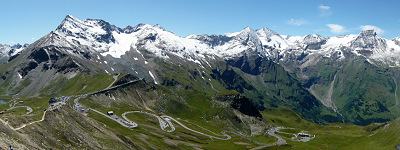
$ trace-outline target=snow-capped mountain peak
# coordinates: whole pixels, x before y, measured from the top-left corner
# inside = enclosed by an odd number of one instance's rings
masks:
[[[264,27],[261,29],[257,30],[257,33],[262,34],[268,37],[270,37],[274,35],[280,35],[274,31],[269,29],[265,27]]]
[[[399,45],[400,47],[400,37],[397,37],[391,40],[394,41],[396,45]]]
[[[238,41],[242,41],[244,45],[245,44],[250,44],[248,43],[246,42],[252,41],[254,42],[254,44],[259,43],[258,39],[259,40],[257,36],[256,31],[255,31],[249,27],[244,28],[239,34],[238,34],[233,38]]]
[[[320,36],[322,35],[314,34],[310,34],[306,36],[303,38],[303,43],[307,44],[311,44],[320,43],[327,40],[327,38]]]
[[[155,24],[157,25],[154,25],[154,27],[160,29],[164,31],[168,31],[160,25],[159,24]]]
[[[110,55],[115,58],[119,58],[132,49],[134,50],[145,49],[157,56],[164,58],[169,58],[166,54],[167,52],[190,60],[196,60],[194,53],[198,53],[200,55],[207,53],[212,53],[207,45],[195,39],[180,37],[158,25],[153,26],[146,24],[138,24],[136,27],[128,26],[122,29],[110,24],[105,21],[97,19],[90,19],[80,20],[70,15],[68,15],[62,22],[53,34],[49,34],[47,38],[41,41],[47,41],[47,44],[66,47],[79,48],[79,50],[86,50],[100,53],[102,56]]]
[[[304,44],[304,48],[307,49],[316,50],[321,49],[322,45],[326,44],[326,43],[329,38],[323,37],[321,35],[315,34],[310,34],[308,35],[303,38],[301,43]]]
[[[0,52],[2,53],[6,53],[12,49],[11,46],[7,45],[4,45],[0,44]]]
[[[373,30],[365,30],[360,33],[355,40],[351,42],[351,47],[357,50],[363,49],[364,50],[386,50],[387,46],[386,40],[378,36],[376,32]]]
[[[16,55],[23,51],[25,48],[29,46],[29,44],[26,44],[22,45],[18,43],[19,44],[16,44],[12,46],[8,45],[4,45],[0,44],[0,63],[3,63],[9,61],[9,57],[10,59],[11,57]]]
[[[248,50],[258,51],[262,51],[263,50],[262,46],[262,43],[258,36],[256,31],[255,31],[249,27],[244,28],[244,29],[237,33],[232,34],[228,34],[227,37],[230,38],[228,42],[226,42],[222,45],[217,46],[213,49],[215,54],[228,58],[234,56],[241,53],[242,52]]]
[[[350,49],[353,53],[367,57],[373,56],[375,58],[386,56],[390,50],[392,52],[400,51],[400,38],[389,40],[380,37],[372,30],[363,31],[358,35],[346,35],[334,37],[325,37],[316,34],[312,34],[305,36],[282,36],[270,29],[264,28],[257,30],[247,27],[238,32],[222,35],[192,35],[185,37],[180,37],[158,25],[139,24],[135,26],[128,26],[122,29],[102,20],[96,19],[90,19],[80,20],[68,14],[62,22],[54,32],[50,34],[42,41],[56,46],[71,47],[71,49],[97,52],[104,56],[109,55],[115,58],[120,58],[128,52],[133,51],[140,53],[139,50],[144,49],[158,57],[169,59],[170,54],[193,61],[199,60],[206,57],[204,55],[216,55],[226,59],[241,55],[248,52],[256,52],[270,59],[278,62],[282,59],[290,59],[298,56],[311,55],[321,55],[324,57],[339,56],[334,58],[344,58],[344,50]],[[371,53],[378,54],[380,55],[371,55]]]
[[[78,38],[86,38],[90,40],[95,40],[100,42],[102,41],[108,43],[112,41],[113,40],[111,36],[110,35],[112,31],[120,32],[123,30],[119,28],[109,24],[108,22],[98,19],[90,19],[80,20],[70,15],[67,15],[60,25],[57,28],[55,32],[59,34],[63,34],[68,36],[72,36]]]
[[[257,34],[263,45],[273,48],[285,49],[289,47],[291,44],[277,33],[276,32],[265,27],[264,28],[257,30]]]

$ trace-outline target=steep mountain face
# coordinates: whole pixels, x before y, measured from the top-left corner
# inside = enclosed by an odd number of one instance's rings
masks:
[[[302,44],[304,44],[305,48],[304,48],[305,50],[309,49],[312,50],[316,50],[321,49],[321,46],[325,44],[326,44],[326,43],[328,39],[328,38],[323,37],[319,35],[311,34],[306,36],[305,36],[303,40]]]
[[[7,57],[9,52],[11,49],[12,48],[8,45],[1,45],[0,43],[0,54],[1,52],[0,57],[0,61],[3,62],[7,62],[8,57]]]
[[[400,37],[397,37],[391,40],[394,42],[395,42],[396,45],[400,45]]]
[[[6,63],[7,62],[11,60],[17,56],[21,51],[29,45],[30,44],[19,45],[21,44],[12,45],[14,46],[4,45],[0,44],[0,64]]]
[[[315,34],[311,34],[304,37],[283,36],[267,28],[255,30],[248,27],[239,32],[223,35],[191,35],[187,37],[180,37],[166,30],[158,25],[152,26],[145,24],[120,28],[100,19],[89,19],[81,20],[68,15],[55,30],[27,47],[22,51],[15,50],[19,55],[1,55],[4,60],[14,56],[7,65],[2,66],[2,85],[4,94],[14,94],[37,95],[43,93],[43,88],[47,89],[51,84],[43,81],[59,82],[73,78],[81,73],[92,74],[130,73],[140,78],[159,84],[181,88],[207,94],[214,94],[224,90],[235,90],[248,97],[260,111],[266,108],[289,107],[308,120],[321,123],[342,121],[360,124],[390,120],[400,113],[397,103],[397,84],[400,74],[397,68],[400,64],[400,42],[399,38],[388,40],[380,37],[372,30],[364,31],[357,35],[346,35],[335,37],[324,37]],[[2,46],[1,53],[10,53],[10,47]],[[383,87],[379,90],[373,90],[372,86]],[[333,111],[341,114],[340,118]],[[32,87],[39,85],[38,89]]]
[[[292,54],[290,59],[282,59],[278,62],[289,71],[295,73],[297,77],[309,91],[321,101],[326,106],[332,108],[337,112],[342,114],[344,122],[349,122],[364,125],[374,122],[381,122],[393,119],[398,116],[397,94],[396,93],[397,89],[398,71],[396,64],[400,61],[394,56],[398,56],[399,50],[398,46],[394,44],[393,40],[387,40],[380,37],[372,30],[362,32],[358,35],[350,35],[327,38],[325,44],[319,44],[321,48],[316,50],[311,50],[307,49],[300,55]]]
[[[368,50],[366,49],[375,50],[385,50],[387,47],[387,45],[384,39],[378,36],[374,30],[367,30],[362,32],[361,32],[358,37],[354,40],[352,41],[350,46],[351,48],[357,50],[357,49],[361,49]]]
[[[206,44],[200,44],[198,41],[179,37],[157,25],[156,26],[152,26],[145,24],[140,24],[134,27],[129,26],[123,29],[114,26],[102,20],[94,19],[86,19],[82,21],[68,15],[61,24],[54,32],[59,38],[65,39],[65,43],[50,43],[53,44],[58,44],[65,47],[81,47],[83,46],[90,51],[99,53],[103,56],[109,55],[115,58],[119,58],[127,52],[133,49],[135,50],[146,49],[158,56],[164,58],[168,58],[165,52],[171,52],[183,58],[190,59],[195,59],[191,57],[197,57],[192,54],[200,50],[204,53],[208,50]]]

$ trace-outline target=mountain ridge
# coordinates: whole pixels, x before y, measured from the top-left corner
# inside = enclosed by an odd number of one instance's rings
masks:
[[[67,45],[72,46],[77,44],[84,45],[93,50],[99,52],[104,56],[109,55],[118,58],[125,54],[132,47],[139,49],[144,46],[148,49],[157,49],[152,51],[160,57],[167,58],[163,51],[167,50],[181,57],[189,59],[197,60],[206,55],[215,55],[226,58],[230,58],[239,55],[249,49],[252,49],[259,52],[267,58],[279,63],[280,60],[288,55],[299,55],[299,53],[305,53],[313,55],[322,55],[327,58],[338,52],[344,53],[339,49],[344,46],[354,49],[353,53],[363,56],[373,61],[377,61],[390,66],[400,66],[400,60],[391,56],[394,54],[400,54],[400,42],[395,38],[390,40],[379,37],[373,30],[362,31],[359,35],[345,35],[333,37],[325,37],[315,34],[309,34],[294,41],[289,39],[293,36],[287,36],[284,38],[276,32],[265,27],[257,30],[247,27],[239,32],[225,35],[190,35],[185,37],[181,37],[163,28],[158,24],[153,26],[146,24],[139,24],[134,27],[130,26],[123,28],[117,27],[101,19],[90,19],[80,20],[68,14],[53,33],[61,37],[67,37],[62,45]],[[172,51],[172,49],[180,49],[180,51]],[[318,52],[312,50],[323,50]],[[147,41],[149,38],[152,43]],[[163,47],[163,49],[157,48],[158,47]],[[390,59],[385,58],[390,56]]]
[[[366,67],[372,71],[379,72],[381,67],[393,67],[400,64],[400,59],[396,57],[400,50],[400,46],[396,45],[395,40],[388,40],[380,37],[372,30],[362,32],[358,35],[346,35],[334,37],[324,37],[314,34],[301,37],[282,36],[266,27],[255,31],[248,26],[239,32],[226,35],[192,35],[185,37],[181,37],[157,25],[139,24],[135,27],[129,26],[122,29],[100,19],[90,19],[80,20],[72,16],[68,15],[55,30],[27,47],[27,52],[22,51],[21,56],[28,58],[23,64],[17,66],[13,77],[9,75],[4,78],[21,78],[25,80],[25,76],[43,79],[47,76],[36,75],[45,70],[49,74],[55,72],[62,77],[70,78],[80,72],[112,74],[113,73],[129,73],[161,85],[179,86],[199,92],[211,93],[225,89],[232,90],[237,90],[249,97],[259,110],[268,107],[280,107],[285,106],[295,110],[298,114],[315,119],[312,113],[329,111],[321,105],[340,113],[348,111],[350,103],[367,104],[370,100],[362,100],[354,103],[352,93],[340,91],[337,82],[349,79],[358,79],[360,75],[355,73],[350,77],[342,73],[352,70],[363,72],[362,67]],[[383,107],[393,107],[391,100],[385,99],[383,103],[376,99],[372,99],[377,110],[385,110],[385,114],[395,110],[383,109]],[[394,83],[378,83],[368,79],[370,83],[382,85],[386,94],[391,94],[393,90],[386,85]],[[380,118],[367,119],[358,119],[357,123],[369,123]],[[297,109],[299,103],[315,110],[308,112],[302,108]],[[358,116],[358,110],[347,113],[353,117]],[[363,66],[356,63],[364,61],[370,64]],[[353,99],[345,102],[341,101],[347,96]],[[345,121],[354,122],[353,118],[346,118]],[[393,80],[390,76],[376,76],[385,78]],[[358,90],[365,91],[364,86],[360,86]],[[384,98],[394,99],[393,94]],[[331,120],[338,120],[334,117],[325,117]],[[391,74],[397,74],[392,69]],[[73,75],[65,75],[72,72]],[[366,95],[360,95],[363,99]],[[351,85],[341,85],[346,87]]]

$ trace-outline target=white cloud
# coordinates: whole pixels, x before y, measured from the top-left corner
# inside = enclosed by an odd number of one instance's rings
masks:
[[[303,19],[291,19],[287,21],[287,24],[296,26],[300,26],[307,23],[308,22]]]
[[[335,34],[341,34],[349,31],[343,26],[336,24],[328,24],[325,26],[329,27],[331,32]]]
[[[321,10],[330,10],[330,6],[320,5],[319,5],[318,9]]]
[[[33,40],[36,38],[31,38]]]
[[[11,41],[8,43],[12,44],[16,44],[16,42],[15,41]]]
[[[319,11],[319,15],[322,17],[326,17],[332,15],[333,13],[330,9],[332,8],[329,6],[323,5],[319,5],[318,7]]]
[[[378,27],[370,25],[361,25],[360,28],[362,31],[369,30],[373,30],[379,35],[380,35],[384,34],[384,30]]]

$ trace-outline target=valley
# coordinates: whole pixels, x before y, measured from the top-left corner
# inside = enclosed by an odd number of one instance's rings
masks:
[[[0,44],[0,131],[0,147],[11,145],[17,149],[391,149],[400,144],[398,81],[400,77],[400,60],[397,56],[400,52],[398,39],[389,40],[381,37],[373,30],[366,30],[356,35],[345,35],[334,37],[324,37],[314,34],[298,37],[279,34],[267,28],[257,30],[247,27],[239,32],[222,35],[190,35],[186,37],[180,37],[158,25],[139,24],[135,27],[129,26],[121,28],[100,19],[88,19],[80,20],[68,14],[57,28],[31,44],[9,46]]]
[[[47,109],[47,111],[58,111],[64,109],[73,109],[79,114],[75,114],[95,118],[99,121],[110,125],[110,121],[117,123],[113,127],[123,129],[120,131],[127,132],[126,129],[131,132],[140,128],[149,126],[151,124],[143,122],[145,120],[153,120],[149,118],[157,118],[158,123],[154,122],[152,126],[161,128],[161,132],[170,133],[179,132],[183,129],[192,132],[198,136],[210,137],[212,139],[224,141],[229,140],[239,141],[250,144],[248,142],[255,144],[256,145],[252,148],[259,149],[279,147],[279,149],[291,149],[295,147],[303,149],[304,148],[309,148],[313,149],[318,147],[331,149],[349,147],[355,143],[352,142],[358,143],[359,141],[352,141],[352,139],[356,138],[367,143],[371,137],[382,135],[379,132],[385,132],[389,129],[395,127],[398,122],[398,119],[394,122],[382,124],[372,125],[365,127],[342,124],[333,124],[326,126],[318,125],[304,120],[292,111],[283,109],[267,110],[262,113],[263,117],[268,121],[278,125],[289,127],[292,131],[287,130],[283,127],[277,127],[271,128],[266,131],[271,137],[270,138],[276,137],[278,139],[275,142],[271,141],[267,143],[261,143],[256,140],[255,141],[253,136],[249,137],[244,136],[241,134],[224,130],[220,132],[223,134],[216,134],[217,130],[209,126],[205,128],[187,121],[179,121],[170,116],[164,115],[159,116],[154,113],[152,109],[148,110],[143,106],[142,111],[132,111],[120,112],[122,119],[115,119],[104,113],[106,111],[101,111],[91,108],[86,108],[89,111],[81,111],[81,109],[74,109],[74,107],[84,108],[84,104],[80,104],[77,100],[85,97],[98,94],[103,94],[110,90],[116,90],[124,85],[134,85],[141,80],[135,80],[134,82],[130,81],[124,84],[113,86],[109,86],[102,90],[96,92],[75,96],[65,96],[68,97],[75,97],[75,101],[66,101],[68,105],[50,106],[54,109]],[[278,131],[283,129],[287,133],[306,132],[316,135],[316,138],[311,140],[309,144],[299,142],[291,141],[292,136],[286,137],[286,135]],[[17,128],[9,127],[13,130],[20,130],[34,124],[39,124],[45,120],[46,111],[45,111],[41,120],[24,124]],[[350,140],[339,145],[335,142],[331,143],[331,145],[327,142],[339,137],[343,137],[336,140],[343,141]],[[135,122],[139,114],[142,114],[142,121]],[[236,137],[232,139],[231,135],[226,133],[229,133]],[[85,103],[94,106],[94,104],[83,102]],[[179,127],[174,127],[175,122]],[[399,132],[395,132],[392,134],[400,134]],[[111,109],[103,109],[107,111]],[[131,117],[135,121],[130,120]],[[133,126],[126,126],[129,124]],[[248,144],[247,148],[250,148]],[[99,114],[100,116],[94,115]],[[110,97],[111,95],[106,96]]]

